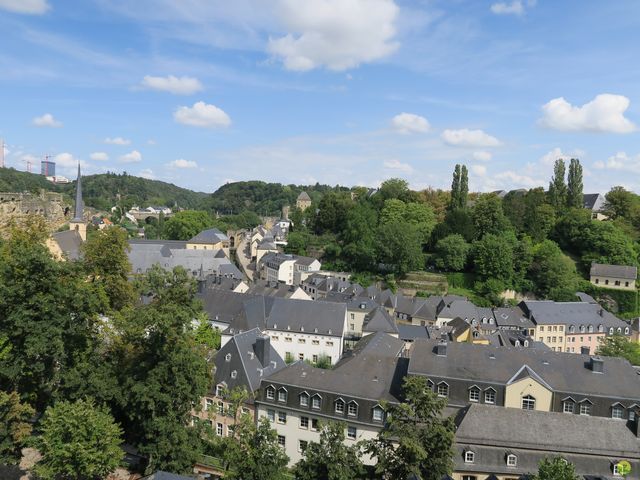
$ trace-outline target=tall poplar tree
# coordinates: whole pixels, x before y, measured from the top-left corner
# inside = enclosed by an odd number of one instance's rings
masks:
[[[467,204],[468,190],[469,190],[468,183],[468,171],[466,165],[462,165],[461,169],[460,188],[458,200],[458,208],[462,209],[466,208]]]
[[[554,166],[554,174],[549,186],[549,203],[553,206],[556,211],[560,211],[566,206],[567,188],[565,181],[565,164],[563,159],[557,159]]]
[[[581,165],[579,159],[571,159],[568,172],[567,187],[568,187],[567,194],[567,206],[570,208],[583,208],[583,170]]]
[[[450,210],[454,210],[458,208],[459,199],[460,195],[461,179],[461,168],[459,164],[456,164],[453,175],[452,187],[451,188],[451,193]]]

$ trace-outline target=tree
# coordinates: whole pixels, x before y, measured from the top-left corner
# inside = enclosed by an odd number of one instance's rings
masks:
[[[456,164],[453,175],[450,209],[452,210],[461,209],[465,209],[467,205],[468,187],[468,175],[467,166]]]
[[[394,223],[381,224],[376,233],[376,250],[378,259],[387,269],[391,269],[401,275],[409,271],[423,266],[423,258],[420,235],[417,229],[412,225],[402,222],[392,222]]]
[[[472,255],[475,271],[484,279],[492,278],[500,280],[506,285],[510,285],[514,276],[514,248],[515,238],[509,238],[505,235],[499,236],[492,234],[486,234],[479,240],[473,243]]]
[[[331,422],[321,426],[320,439],[319,443],[313,442],[309,443],[303,453],[302,459],[295,465],[294,472],[295,477],[300,480],[314,480],[318,479],[335,480],[353,480],[358,479],[365,469],[359,458],[359,447],[344,445],[346,424],[342,422]]]
[[[375,440],[368,441],[364,450],[377,459],[376,472],[386,479],[403,479],[415,476],[424,480],[438,480],[451,473],[453,466],[453,448],[455,427],[453,418],[444,416],[443,411],[446,405],[446,399],[439,398],[428,386],[425,377],[406,377],[404,383],[405,401],[399,404],[386,405],[387,421]]]
[[[126,231],[115,226],[98,231],[82,245],[83,256],[82,261],[89,280],[104,290],[108,298],[111,309],[120,310],[126,306],[131,306],[135,299],[135,293],[128,279],[131,272],[131,267],[127,254],[130,249],[128,244]]]
[[[605,356],[626,358],[632,365],[640,366],[640,344],[631,341],[626,337],[620,334],[615,334],[611,336],[607,336],[598,347],[597,354]]]
[[[538,243],[546,239],[555,226],[556,218],[556,214],[554,208],[550,205],[545,203],[535,207],[528,217],[527,222],[527,230],[536,243]]]
[[[499,197],[494,194],[486,194],[479,197],[474,206],[472,216],[476,239],[480,239],[487,234],[493,234],[500,235],[511,227],[502,210],[502,203]]]
[[[343,247],[342,252],[344,258],[355,271],[372,271],[375,267],[375,231],[374,229],[378,222],[377,213],[370,205],[359,203],[347,213],[345,224],[341,236]]]
[[[637,203],[636,197],[633,193],[626,190],[621,186],[614,186],[605,196],[605,201],[604,212],[610,219],[623,218],[629,218],[632,211],[633,205]]]
[[[587,228],[583,231],[580,242],[583,265],[588,269],[592,262],[616,265],[637,265],[637,255],[632,240],[619,228],[610,222],[602,222],[592,221],[587,224]]]
[[[236,425],[234,431],[235,438],[228,442],[223,454],[225,462],[232,467],[225,477],[231,480],[262,480],[266,479],[285,480],[286,466],[289,459],[278,443],[277,432],[271,428],[268,420],[265,416],[260,419],[257,426],[250,417],[244,415]]]
[[[335,233],[339,233],[343,228],[347,213],[352,206],[352,202],[349,195],[342,193],[329,192],[321,198],[318,207],[318,211],[315,218],[314,225],[316,233],[321,234],[329,232]]]
[[[215,351],[220,349],[221,343],[221,333],[219,329],[213,328],[209,322],[206,314],[202,314],[198,319],[197,325],[194,332],[194,339],[197,344],[203,346],[210,351]]]
[[[80,400],[73,403],[62,401],[47,409],[41,423],[42,434],[37,440],[37,447],[43,458],[35,465],[35,471],[38,477],[44,480],[83,480],[104,478],[118,467],[125,452],[120,448],[122,431],[107,410],[98,406],[91,400]]]
[[[557,159],[554,166],[554,174],[550,183],[548,192],[549,202],[557,212],[561,212],[565,207],[567,203],[567,187],[565,183],[565,164],[563,159]]]
[[[575,471],[575,466],[561,457],[554,457],[550,459],[548,458],[543,459],[539,464],[538,473],[534,476],[534,480],[578,480],[579,478]]]
[[[398,199],[406,202],[412,200],[412,196],[408,186],[408,181],[398,178],[392,178],[383,182],[376,196],[379,196],[382,202],[383,202],[389,199]]]
[[[431,208],[425,204],[413,202],[406,203],[400,200],[394,199],[385,200],[384,206],[380,214],[380,223],[383,224],[405,222],[416,227],[420,234],[422,244],[427,242],[435,225],[435,216]]]
[[[570,301],[574,299],[578,280],[574,263],[570,258],[564,255],[556,243],[550,240],[546,240],[534,247],[533,255],[533,259],[529,273],[529,277],[533,282],[535,293],[544,298],[552,299],[558,301]]]
[[[435,265],[438,269],[448,271],[463,271],[466,265],[469,252],[471,248],[462,235],[456,234],[452,234],[438,241],[435,247],[434,258],[435,256]]]
[[[213,219],[206,211],[188,210],[178,212],[165,221],[163,233],[167,239],[174,240],[189,240],[204,230],[210,228],[215,224]]]
[[[32,428],[30,421],[36,411],[29,404],[21,403],[17,392],[6,392],[0,391],[0,464],[15,464],[20,461],[22,448],[31,434]]]
[[[304,232],[296,231],[291,231],[287,236],[287,244],[285,247],[285,252],[298,255],[306,255],[307,236]]]
[[[567,207],[572,208],[581,208],[584,206],[583,193],[583,170],[579,160],[572,158],[570,162],[567,181]]]

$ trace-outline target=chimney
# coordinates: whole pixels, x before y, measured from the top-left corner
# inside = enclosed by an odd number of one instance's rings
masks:
[[[581,346],[581,354],[584,355],[589,355],[590,353],[590,347],[588,346]]]
[[[603,373],[604,368],[604,364],[603,359],[597,356],[592,356],[590,359],[590,369],[595,373]]]
[[[447,355],[447,341],[445,340],[440,340],[438,344],[436,346],[436,355],[446,357]]]
[[[258,359],[263,367],[268,365],[270,361],[270,337],[267,335],[261,335],[256,338],[254,346],[254,350]]]

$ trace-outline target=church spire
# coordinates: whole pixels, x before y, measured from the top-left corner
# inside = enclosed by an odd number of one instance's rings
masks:
[[[75,213],[74,217],[72,221],[75,222],[83,222],[83,209],[82,188],[81,173],[80,164],[78,164],[78,168],[76,188]]]

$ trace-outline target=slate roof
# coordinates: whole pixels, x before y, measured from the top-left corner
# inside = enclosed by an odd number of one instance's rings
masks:
[[[298,195],[297,200],[300,201],[311,201],[311,199],[307,192],[305,191],[303,191]]]
[[[381,332],[365,337],[356,344],[352,353],[345,356],[330,370],[316,368],[301,361],[293,364],[269,377],[271,381],[303,388],[329,392],[376,401],[385,400],[397,403],[401,383],[405,373],[403,359],[399,357],[405,343]]]
[[[534,328],[534,324],[519,307],[514,307],[510,308],[496,308],[493,310],[494,316],[497,326],[502,327],[517,327],[521,329],[525,329]]]
[[[389,314],[385,308],[377,307],[374,311],[366,316],[363,326],[363,332],[382,332],[390,334],[398,334],[398,328],[394,319]]]
[[[583,194],[583,204],[584,208],[594,211],[599,211],[603,207],[605,200],[603,196],[598,193],[593,194]]]
[[[418,339],[426,339],[430,338],[430,333],[426,326],[398,324],[397,326],[399,334],[399,338],[404,341],[408,342],[412,342]]]
[[[81,252],[82,239],[79,233],[75,230],[67,230],[60,232],[56,232],[52,234],[52,237],[69,260],[76,260],[80,258]]]
[[[602,325],[607,329],[610,327],[626,327],[628,324],[607,311],[597,304],[581,302],[527,301],[520,302],[519,306],[528,317],[536,324],[554,324],[573,325],[577,326],[584,325],[593,325],[596,332],[598,325]]]
[[[162,471],[158,471],[148,476],[142,477],[142,480],[193,480],[197,477],[193,476],[189,476],[176,474]]]
[[[281,282],[269,282],[262,280],[256,280],[250,285],[249,289],[246,293],[251,295],[270,296],[284,298],[289,298],[297,291],[299,287],[282,284]]]
[[[598,276],[618,278],[635,281],[637,277],[637,267],[633,266],[610,265],[593,263],[591,266],[590,273],[591,276]]]
[[[474,404],[467,408],[461,419],[457,423],[456,440],[458,444],[470,443],[483,445],[502,446],[506,448],[545,450],[552,452],[600,455],[613,457],[640,458],[640,439],[634,435],[624,422],[616,421],[605,417],[564,414],[560,412],[529,411],[517,409]]]
[[[227,236],[218,229],[216,228],[212,228],[203,231],[197,234],[197,235],[190,239],[188,243],[213,244],[229,240]]]
[[[245,386],[248,392],[253,393],[260,387],[260,383],[263,378],[276,372],[286,367],[285,362],[269,342],[269,352],[268,361],[262,364],[255,350],[256,339],[262,335],[258,327],[248,331],[234,335],[217,353],[214,361],[215,365],[214,386],[224,382],[229,390],[239,386]],[[234,379],[232,372],[236,372]]]
[[[613,396],[637,401],[640,397],[640,377],[628,361],[620,358],[603,356],[604,374],[595,373],[588,368],[590,356],[572,353],[556,352],[534,348],[515,348],[507,346],[499,347],[452,342],[448,343],[446,356],[438,356],[433,352],[438,340],[424,340],[418,339],[414,343],[409,364],[409,373],[441,378],[472,379],[479,381],[504,385],[525,365],[532,369],[550,385],[555,391],[589,395]]]
[[[457,317],[470,320],[480,318],[477,308],[474,304],[467,300],[456,300],[444,307],[438,314],[438,317],[446,318],[450,318],[452,319]]]
[[[229,290],[215,289],[207,289],[202,292],[197,293],[196,297],[202,301],[204,310],[208,315],[210,320],[230,324],[243,312],[243,303],[252,297],[246,294],[237,293]]]

